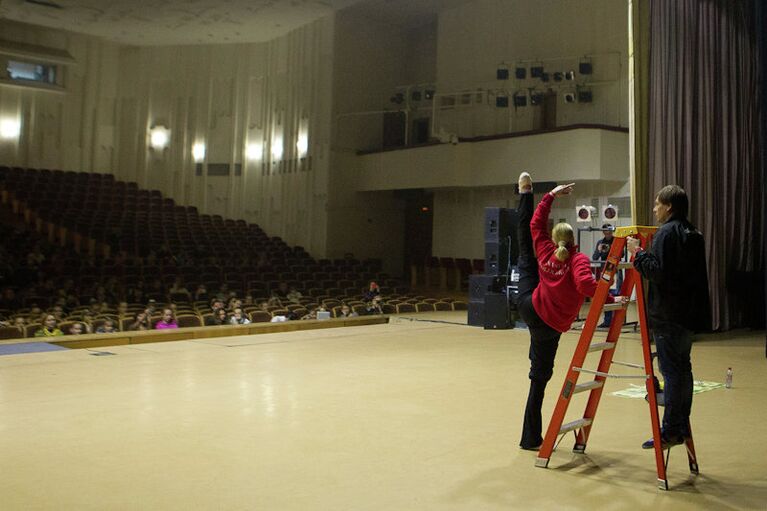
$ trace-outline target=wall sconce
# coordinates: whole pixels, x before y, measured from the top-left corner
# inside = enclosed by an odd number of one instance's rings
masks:
[[[246,151],[246,156],[248,160],[252,161],[261,160],[263,156],[263,144],[259,143],[252,143],[247,146]]]
[[[299,134],[296,146],[298,153],[298,157],[302,158],[306,156],[309,148],[308,136],[305,132],[301,134]]]
[[[21,128],[21,124],[19,120],[14,118],[5,118],[0,120],[0,138],[7,140],[18,139],[20,135]]]
[[[150,131],[150,145],[153,149],[160,150],[164,149],[169,144],[170,136],[170,131],[165,126],[160,125],[153,127]]]
[[[192,152],[193,158],[195,162],[200,162],[204,160],[206,152],[206,144],[199,142],[201,143],[195,143],[192,148]]]

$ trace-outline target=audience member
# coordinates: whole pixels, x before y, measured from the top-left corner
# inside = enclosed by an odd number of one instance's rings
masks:
[[[366,305],[366,314],[383,314],[382,306],[381,305],[382,297],[379,295],[375,295]]]
[[[357,317],[358,313],[354,312],[348,305],[344,303],[341,306],[338,317]]]
[[[199,284],[194,294],[194,300],[197,301],[208,301],[209,297],[206,286],[203,284]]]
[[[164,308],[163,313],[161,320],[156,323],[155,329],[174,329],[179,327],[175,319],[173,310],[169,308]]]
[[[300,299],[301,299],[303,295],[294,287],[291,287],[286,297],[291,302],[296,304],[300,303]]]
[[[116,327],[115,322],[111,319],[106,319],[103,324],[96,329],[96,333],[114,333],[118,331]]]
[[[150,316],[146,310],[145,311],[136,313],[133,323],[130,325],[129,330],[135,331],[146,330],[151,330]]]
[[[364,294],[363,301],[367,302],[371,302],[375,297],[380,295],[380,289],[376,282],[371,281],[368,290]]]
[[[67,335],[80,335],[86,333],[87,333],[84,325],[80,322],[74,322],[70,327],[68,333],[67,331]]]
[[[231,324],[249,324],[250,320],[246,316],[241,308],[235,308],[233,313],[230,319]]]
[[[45,337],[60,336],[64,335],[62,331],[57,327],[57,322],[55,316],[50,314],[46,316],[42,328],[36,331],[34,335],[36,337]]]

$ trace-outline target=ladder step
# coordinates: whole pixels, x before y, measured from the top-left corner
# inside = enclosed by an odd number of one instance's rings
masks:
[[[604,380],[594,380],[586,382],[575,385],[573,390],[573,394],[590,390],[603,387],[604,384]]]
[[[632,262],[620,262],[617,267],[619,268],[617,269],[633,269],[634,267],[634,263]]]
[[[592,423],[592,419],[586,418],[582,418],[565,424],[560,428],[559,434],[567,433],[567,432],[590,425]]]
[[[603,306],[603,311],[611,311],[620,310],[626,308],[626,305],[621,302],[616,302],[614,303],[608,303]]]
[[[601,343],[594,343],[589,346],[588,352],[601,351],[605,351],[610,349],[614,349],[616,342],[603,342]]]

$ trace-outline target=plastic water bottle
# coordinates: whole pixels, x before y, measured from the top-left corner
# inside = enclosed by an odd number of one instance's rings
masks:
[[[728,368],[726,372],[725,387],[728,389],[732,388],[732,383],[733,373],[732,368]]]

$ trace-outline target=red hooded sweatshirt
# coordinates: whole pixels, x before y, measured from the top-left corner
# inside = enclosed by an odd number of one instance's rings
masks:
[[[533,293],[533,305],[536,312],[547,325],[560,332],[564,332],[570,329],[572,323],[575,319],[586,296],[593,297],[597,288],[597,284],[592,274],[589,257],[577,251],[577,246],[568,247],[570,257],[561,263],[553,254],[558,247],[551,238],[548,229],[548,219],[554,197],[551,193],[546,193],[538,205],[530,224],[539,273],[540,283]],[[608,302],[614,302],[613,297],[608,295]]]

